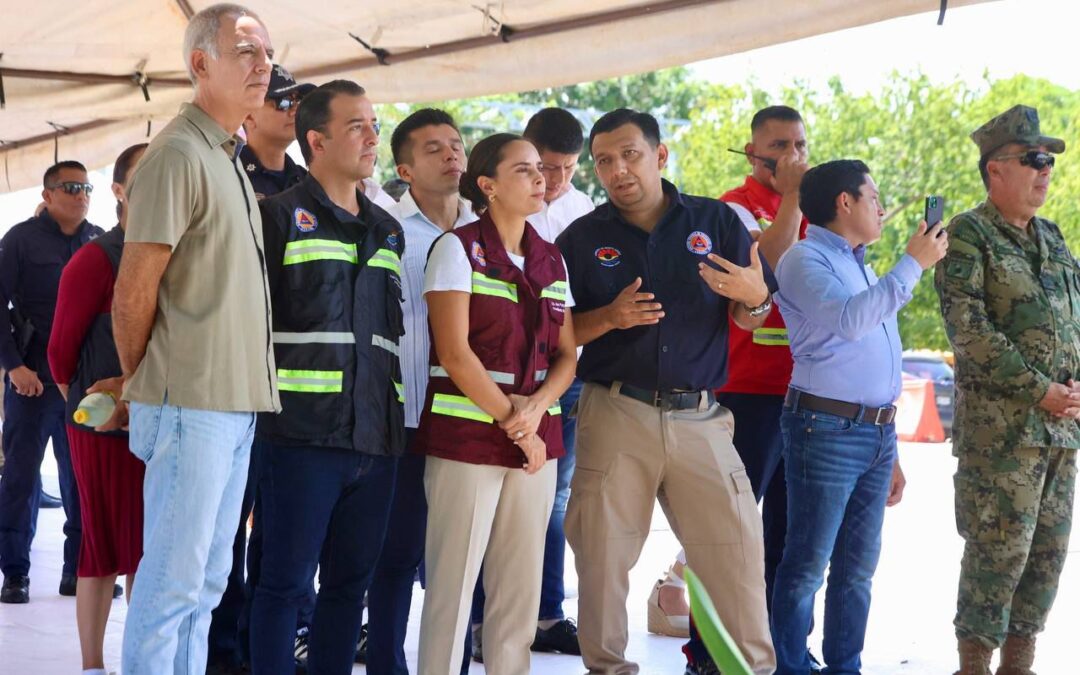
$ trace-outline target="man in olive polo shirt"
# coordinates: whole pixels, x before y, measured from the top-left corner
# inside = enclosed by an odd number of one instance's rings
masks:
[[[144,487],[144,550],[126,622],[123,649],[124,673],[203,675],[206,669],[208,628],[212,610],[220,600],[231,564],[231,548],[245,485],[256,411],[280,410],[270,340],[270,310],[263,249],[261,220],[255,194],[237,158],[243,142],[234,134],[247,114],[262,105],[267,91],[273,52],[265,26],[253,13],[235,5],[215,5],[196,14],[185,30],[184,59],[195,87],[194,98],[151,143],[130,182],[128,232],[113,299],[114,330],[130,405],[131,451],[147,464]]]

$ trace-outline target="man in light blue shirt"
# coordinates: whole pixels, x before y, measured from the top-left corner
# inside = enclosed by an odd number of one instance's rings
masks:
[[[804,675],[812,670],[806,643],[813,615],[814,596],[822,584],[826,567],[832,562],[825,608],[823,655],[829,673],[859,673],[870,600],[871,581],[878,561],[885,506],[899,503],[905,482],[897,460],[893,404],[901,390],[901,346],[895,316],[910,299],[922,273],[945,255],[948,240],[939,223],[928,230],[923,221],[896,266],[880,280],[864,261],[866,246],[880,238],[884,211],[868,167],[859,160],[840,160],[823,164],[806,172],[800,188],[800,207],[811,223],[806,237],[780,259],[776,272],[780,292],[775,296],[788,328],[794,368],[781,420],[788,496],[789,523],[783,559],[777,571],[772,600],[771,629],[777,657],[777,675]]]
[[[466,201],[458,195],[458,184],[466,162],[464,144],[452,117],[440,109],[419,109],[397,125],[390,142],[398,174],[410,187],[389,211],[401,223],[407,244],[402,260],[403,305],[405,333],[401,341],[401,365],[405,396],[406,441],[411,447],[423,405],[428,379],[430,348],[427,307],[423,299],[424,274],[429,250],[436,239],[448,231],[477,219]],[[427,508],[423,483],[425,456],[409,450],[399,461],[388,531],[368,596],[369,621],[366,660],[368,672],[377,675],[409,672],[403,651],[414,579],[424,553]],[[462,668],[469,668],[467,655]]]

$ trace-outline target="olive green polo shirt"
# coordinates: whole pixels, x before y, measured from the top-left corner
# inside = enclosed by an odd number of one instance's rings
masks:
[[[253,188],[237,160],[243,141],[226,131],[194,104],[184,103],[177,116],[153,139],[130,179],[126,242],[168,244],[173,250],[158,291],[157,310],[146,353],[127,386],[124,397],[140,403],[220,411],[280,411],[270,333],[270,303],[264,259],[261,218]]]

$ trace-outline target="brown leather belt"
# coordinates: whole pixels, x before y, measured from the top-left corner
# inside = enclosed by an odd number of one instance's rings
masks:
[[[878,425],[884,425],[891,424],[894,420],[896,412],[896,407],[891,405],[878,408],[866,407],[858,404],[812,395],[790,387],[784,399],[784,406],[793,410],[801,409],[835,415],[853,420],[857,422]]]

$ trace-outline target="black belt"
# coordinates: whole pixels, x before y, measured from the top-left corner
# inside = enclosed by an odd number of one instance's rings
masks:
[[[802,409],[830,414],[850,419],[857,422],[878,425],[884,425],[891,424],[894,420],[896,412],[896,407],[891,405],[878,408],[866,407],[858,404],[812,395],[790,387],[784,399],[784,406],[794,410]]]
[[[619,384],[619,394],[647,404],[667,410],[681,410],[698,409],[701,402],[701,391],[656,391],[639,388],[623,383]],[[711,407],[715,401],[715,397],[712,391],[706,391],[707,405]],[[602,382],[597,382],[599,385],[610,388],[612,383]]]

